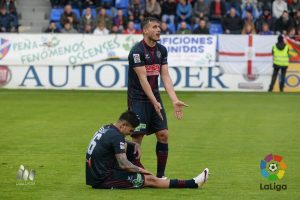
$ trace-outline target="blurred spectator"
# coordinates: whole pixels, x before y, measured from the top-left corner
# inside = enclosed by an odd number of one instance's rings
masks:
[[[210,5],[209,11],[211,20],[215,21],[220,22],[222,18],[226,13],[226,7],[224,2],[220,0],[213,0]]]
[[[191,34],[191,30],[187,27],[187,23],[184,21],[183,20],[180,24],[180,26],[176,33],[177,34]]]
[[[292,26],[293,25],[291,19],[290,19],[287,11],[285,11],[281,14],[283,15],[278,19],[277,19],[275,27],[277,33],[278,32],[279,32],[283,34],[287,34],[287,32],[288,28]]]
[[[269,24],[265,22],[263,22],[262,27],[262,28],[259,32],[260,35],[273,35],[274,33],[274,32],[270,30]]]
[[[106,24],[102,21],[100,21],[99,20],[98,25],[95,29],[93,33],[95,35],[107,35],[109,34],[109,30],[106,28]]]
[[[77,30],[73,28],[73,26],[72,22],[68,21],[66,21],[62,29],[61,28],[61,33],[72,33],[70,34],[78,33],[78,31]]]
[[[17,32],[17,26],[18,26],[16,21],[15,20],[15,16],[14,18],[11,14],[7,13],[6,9],[5,7],[1,7],[0,10],[0,32]]]
[[[231,8],[235,8],[236,12],[237,12],[239,16],[241,12],[241,0],[225,0],[226,10],[227,11],[231,10],[229,9]]]
[[[72,24],[72,28],[75,27],[73,28],[77,29],[79,22],[76,15],[72,10],[72,6],[69,4],[68,4],[64,7],[64,11],[61,16],[60,21],[63,27],[66,23],[70,23]]]
[[[158,19],[160,19],[161,11],[161,7],[159,3],[155,0],[146,0],[146,16],[149,16],[154,17]]]
[[[128,22],[128,18],[123,14],[123,10],[121,9],[120,8],[117,12],[117,14],[114,18],[114,25],[116,25],[121,32],[125,29]]]
[[[296,14],[293,19],[293,25],[296,27],[300,27],[300,8],[296,13]]]
[[[112,0],[101,0],[101,4],[101,8],[102,7],[106,9],[111,9],[114,5],[114,1]],[[100,0],[97,0],[99,1],[100,1]]]
[[[133,21],[129,21],[127,27],[128,28],[123,31],[124,34],[140,34],[141,32],[140,31],[135,29],[134,24],[134,22]]]
[[[83,0],[82,6],[84,10],[85,9],[89,7],[94,7],[96,4],[96,0]]]
[[[178,5],[177,3],[176,13],[177,19],[178,17],[178,22],[180,22],[184,21],[190,24],[191,23],[192,13],[192,7],[190,3],[186,0],[180,0],[179,3]]]
[[[97,24],[99,24],[99,22],[103,22],[104,23],[106,28],[110,30],[113,24],[113,20],[112,17],[108,16],[106,12],[106,9],[105,8],[101,8],[99,15],[97,17]]]
[[[258,10],[260,14],[262,13],[264,8],[268,8],[271,12],[272,5],[272,1],[268,0],[258,0],[257,5]]]
[[[208,16],[208,7],[204,0],[197,0],[194,5],[193,10],[193,18],[195,23],[199,23],[200,19],[205,18]]]
[[[287,3],[283,0],[275,0],[272,5],[272,8],[273,16],[278,19],[279,18],[282,16],[283,11],[287,11],[288,10]]]
[[[237,15],[235,8],[232,7],[229,12],[226,16],[222,21],[222,25],[223,27],[224,33],[229,34],[241,34],[242,26],[243,28],[243,22],[241,18]]]
[[[300,41],[300,26],[299,26],[297,27],[296,28],[296,34],[295,39],[296,41]]]
[[[244,23],[254,23],[254,19],[252,15],[252,13],[250,10],[246,12],[246,17],[244,19]]]
[[[0,7],[4,7],[9,15],[10,14],[11,14],[17,17],[17,10],[15,5],[15,1],[13,0],[2,0],[0,4]]]
[[[86,34],[90,34],[93,33],[94,28],[89,24],[86,24],[83,28],[83,29],[82,33]]]
[[[295,28],[291,26],[292,27],[289,27],[287,31],[287,35],[290,39],[294,39],[295,40],[296,33],[296,29]]]
[[[133,2],[129,7],[128,13],[129,15],[129,20],[134,21],[136,23],[140,23],[144,18],[145,10],[145,6],[139,2],[141,1],[139,0],[133,0]]]
[[[162,22],[161,25],[161,34],[166,35],[172,34],[172,31],[170,30],[165,22]]]
[[[292,17],[296,16],[298,10],[300,10],[300,0],[293,0],[291,4],[288,6],[290,14],[291,18]]]
[[[259,15],[256,5],[253,0],[244,0],[244,2],[241,7],[242,11],[242,19],[245,19],[248,12],[251,12],[251,16],[252,15],[254,20],[258,18]]]
[[[246,22],[244,25],[243,29],[242,30],[242,34],[249,34],[247,35],[252,34],[256,34],[255,27],[253,23]]]
[[[93,30],[95,27],[96,21],[94,17],[92,15],[92,11],[90,7],[87,7],[85,11],[85,14],[81,17],[80,24],[80,32],[84,32],[87,33],[85,32],[91,28]]]
[[[162,4],[162,21],[168,23],[166,24],[170,23],[175,24],[175,20],[177,4],[175,1],[176,0],[165,0]]]
[[[111,30],[110,33],[111,34],[121,34],[122,32],[117,25],[113,25]]]
[[[209,34],[209,31],[206,25],[206,23],[205,19],[200,19],[198,23],[199,23],[198,27],[194,29],[193,34]]]
[[[48,33],[60,33],[60,31],[56,26],[55,22],[54,21],[50,21],[49,24],[49,25],[45,31],[43,32]]]
[[[272,17],[271,12],[269,7],[265,6],[263,9],[263,13],[262,14],[256,22],[256,28],[257,32],[261,32],[263,27],[263,24],[266,23],[268,24],[270,30],[273,31],[275,30],[275,20],[276,22],[275,18]]]

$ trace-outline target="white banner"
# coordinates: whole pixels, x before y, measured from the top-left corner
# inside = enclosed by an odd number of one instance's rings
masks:
[[[277,40],[277,36],[271,36],[249,35],[219,35],[219,61],[220,65],[226,73],[237,74],[242,74],[246,75],[250,79],[256,79],[256,76],[264,74],[272,74],[272,48]]]
[[[130,50],[135,43],[141,41],[143,35],[115,35],[101,36],[77,34],[70,35],[66,34],[1,34],[0,39],[1,44],[0,51],[0,65],[22,66],[31,65],[45,66],[52,65],[58,66],[73,65],[78,65],[94,63],[112,58],[127,59]],[[216,36],[190,35],[173,35],[169,36],[161,36],[161,43],[167,47],[168,51],[168,61],[170,66],[213,66],[215,60],[216,50]]]
[[[0,86],[13,89],[58,89],[101,90],[127,90],[127,80],[128,62],[122,61],[113,61],[111,62],[103,62],[91,64],[74,66],[37,66],[33,65],[21,67],[15,66],[0,66]],[[223,74],[221,69],[217,67],[169,67],[169,71],[174,84],[175,90],[180,91],[267,91],[270,81],[270,76],[264,75],[260,76],[255,80],[248,81],[245,76],[237,74]]]

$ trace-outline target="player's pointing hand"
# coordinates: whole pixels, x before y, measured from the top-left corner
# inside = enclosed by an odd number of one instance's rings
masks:
[[[182,119],[183,117],[183,107],[188,107],[188,105],[183,102],[179,100],[175,101],[174,100],[173,104],[175,115],[178,120]]]

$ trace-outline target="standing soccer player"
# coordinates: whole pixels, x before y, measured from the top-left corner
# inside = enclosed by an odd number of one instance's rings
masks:
[[[183,116],[183,107],[188,105],[178,99],[174,90],[172,81],[169,74],[167,59],[167,49],[156,41],[160,41],[160,22],[157,18],[148,17],[142,21],[141,26],[144,39],[134,46],[130,52],[128,58],[129,62],[128,81],[128,109],[136,113],[140,119],[140,125],[132,136],[133,141],[141,144],[145,134],[148,135],[155,133],[157,140],[156,148],[157,162],[157,177],[162,177],[164,176],[168,155],[168,129],[166,116],[159,91],[158,78],[160,74],[166,90],[172,102],[174,109],[176,118],[180,120]]]

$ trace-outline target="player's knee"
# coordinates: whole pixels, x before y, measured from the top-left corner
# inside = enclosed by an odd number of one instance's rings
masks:
[[[157,184],[158,178],[152,175],[146,175],[144,176],[145,178],[145,186],[155,186]]]
[[[158,131],[160,132],[156,133],[157,141],[161,143],[168,143],[168,131],[166,130],[161,130],[163,131]]]

